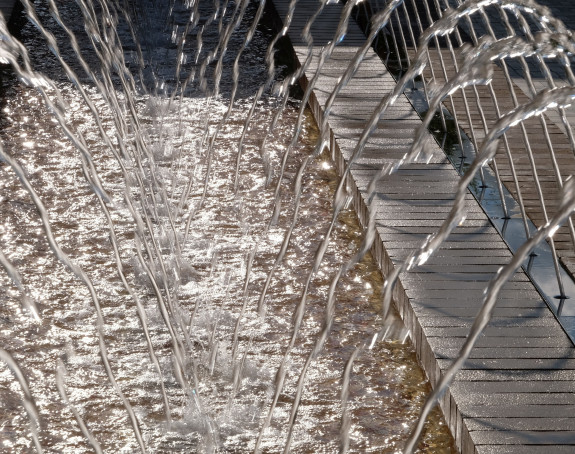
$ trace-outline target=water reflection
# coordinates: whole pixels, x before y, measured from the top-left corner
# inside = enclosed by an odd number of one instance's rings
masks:
[[[242,153],[238,193],[232,189],[238,142],[264,66],[256,67],[245,88],[215,140],[211,156],[204,143],[229,107],[225,99],[191,96],[172,102],[146,93],[168,68],[153,65],[142,74],[146,89],[138,93],[114,92],[124,107],[133,99],[139,126],[118,131],[118,119],[107,98],[86,79],[83,86],[95,105],[113,145],[131,155],[138,146],[146,146],[141,160],[118,160],[103,141],[94,118],[75,87],[67,82],[34,29],[27,25],[21,34],[37,65],[54,80],[66,103],[65,122],[83,137],[110,202],[102,205],[86,181],[82,158],[59,128],[36,91],[9,81],[2,96],[2,137],[6,152],[18,161],[46,207],[54,237],[65,254],[91,278],[100,302],[104,324],[100,326],[89,290],[55,258],[46,239],[35,205],[6,162],[0,165],[0,247],[21,275],[25,291],[39,304],[41,320],[36,322],[20,307],[21,293],[4,274],[0,275],[0,343],[18,363],[28,381],[40,415],[40,442],[47,452],[91,452],[91,446],[76,420],[81,419],[104,451],[133,452],[140,449],[125,406],[102,363],[102,340],[118,387],[133,410],[148,452],[243,452],[252,450],[273,393],[276,370],[290,341],[294,312],[316,249],[332,212],[331,201],[339,181],[326,155],[311,162],[304,177],[301,213],[283,262],[276,271],[267,294],[265,319],[257,314],[258,299],[293,213],[293,191],[282,191],[282,209],[277,224],[268,226],[274,200],[273,184],[268,187],[259,147],[280,101],[266,94],[257,104]],[[341,380],[347,358],[383,323],[378,318],[382,280],[373,259],[368,255],[340,281],[333,329],[322,352],[309,369],[292,445],[293,452],[332,452],[338,449],[341,413]],[[351,424],[350,452],[392,452],[399,449],[419,411],[429,387],[399,326],[396,335],[362,352],[354,362],[347,402]],[[282,449],[298,376],[321,327],[330,279],[358,247],[361,235],[354,212],[343,209],[333,234],[334,239],[310,287],[302,327],[289,361],[285,386],[261,447],[274,453]],[[7,365],[0,363],[0,448],[18,453],[32,448],[28,418],[21,402],[21,391]],[[291,99],[265,149],[272,169],[276,172],[297,116],[298,102]],[[287,162],[283,185],[289,189],[303,160],[312,152],[318,134],[308,117],[302,137]],[[449,452],[454,448],[438,413],[422,441],[421,452]],[[270,36],[260,29],[249,52],[259,56]],[[63,42],[68,38],[39,6],[39,13]],[[209,158],[209,191],[202,197]],[[62,12],[63,17],[74,18],[75,6]],[[156,40],[159,56],[171,54]],[[90,40],[76,29],[82,47]],[[56,367],[62,379],[58,388]]]

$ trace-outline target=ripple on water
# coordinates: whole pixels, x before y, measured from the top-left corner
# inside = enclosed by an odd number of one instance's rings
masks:
[[[84,178],[79,155],[54,122],[33,89],[14,85],[6,90],[2,108],[2,139],[8,152],[19,160],[48,210],[55,237],[70,258],[84,269],[94,284],[105,320],[102,333],[117,382],[133,407],[150,452],[203,451],[215,441],[219,452],[241,452],[252,449],[272,398],[276,373],[292,337],[294,317],[317,246],[325,231],[338,178],[326,155],[312,162],[304,178],[300,214],[283,261],[276,267],[263,303],[265,318],[258,317],[259,298],[293,215],[293,183],[300,165],[313,149],[317,135],[309,113],[303,135],[288,160],[282,184],[282,209],[277,224],[269,227],[278,169],[297,115],[298,101],[290,101],[265,149],[275,178],[266,188],[260,146],[279,101],[266,95],[257,105],[242,152],[238,194],[233,191],[238,142],[255,91],[246,87],[215,143],[206,198],[200,206],[208,160],[204,135],[206,125],[212,134],[227,108],[226,100],[189,97],[169,104],[165,98],[134,94],[140,129],[119,130],[115,116],[94,86],[86,85],[115,147],[121,142],[131,154],[142,144],[149,150],[139,165],[126,159],[127,177],[100,138],[95,122],[76,89],[58,76],[58,67],[46,58],[43,67],[55,80],[67,104],[66,119],[87,143],[103,187],[112,199],[108,205],[118,245],[121,266],[132,295],[120,280],[106,215]],[[90,452],[89,446],[56,389],[56,360],[62,359],[66,369],[65,383],[68,397],[106,452],[134,452],[138,447],[120,399],[108,381],[100,356],[96,313],[87,289],[53,257],[32,201],[7,166],[0,163],[0,246],[22,275],[27,291],[41,305],[42,321],[35,323],[20,310],[19,293],[4,274],[0,275],[0,342],[16,359],[28,379],[41,419],[40,441],[48,452]],[[334,452],[338,448],[341,414],[341,384],[344,365],[354,350],[378,331],[382,278],[370,254],[343,278],[338,289],[334,324],[324,348],[308,370],[292,444],[293,452]],[[348,400],[351,422],[351,452],[392,452],[400,448],[429,388],[409,343],[401,343],[402,331],[399,321],[396,335],[362,352],[354,362]],[[328,287],[340,264],[350,258],[361,241],[361,229],[352,210],[342,211],[325,259],[310,285],[301,329],[286,364],[286,381],[271,422],[262,439],[263,451],[280,452],[299,376],[324,320]],[[28,420],[21,404],[21,390],[4,364],[0,366],[0,447],[17,453],[31,448]],[[421,444],[421,452],[451,452],[453,444],[438,413],[434,414]],[[184,391],[175,372],[174,345],[158,295],[168,307],[169,326],[175,330],[188,392]],[[27,25],[23,32],[28,47],[38,47],[34,60],[45,58],[38,36]],[[141,319],[145,319],[161,371],[161,378],[150,358]],[[160,383],[164,386],[174,422],[167,424]],[[269,36],[259,31],[254,52],[264,50]],[[126,193],[142,219],[139,228],[131,217]],[[248,264],[255,249],[249,282],[244,293]],[[117,93],[119,101],[126,102],[125,94]],[[138,252],[146,258],[145,266],[138,258]]]

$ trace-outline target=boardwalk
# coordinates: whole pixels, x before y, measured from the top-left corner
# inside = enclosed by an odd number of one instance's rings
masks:
[[[518,271],[501,293],[493,319],[468,362],[442,400],[441,407],[461,453],[493,454],[572,453],[575,449],[575,349],[525,274]],[[481,303],[483,289],[499,267],[509,261],[511,253],[471,194],[466,199],[468,215],[464,226],[456,229],[442,249],[422,268],[402,276],[394,295],[396,304],[412,335],[419,359],[434,386],[462,344]],[[354,165],[348,183],[353,192],[356,209],[363,224],[368,220],[368,209],[377,210],[379,236],[374,246],[377,259],[385,275],[438,227],[449,209],[458,176],[437,145],[432,163],[410,165],[378,184],[377,201],[369,208],[365,204],[366,185],[384,162],[400,159],[407,150],[420,120],[407,100],[403,97],[381,121],[362,159]],[[356,141],[377,102],[394,86],[394,81],[376,55],[370,51],[354,79],[337,100],[329,122],[332,136],[331,151],[340,171],[344,168]],[[314,91],[312,106],[316,118],[320,120],[327,97],[364,38],[357,26],[352,23],[348,34],[325,67]],[[341,5],[329,5],[318,21],[321,25],[313,29],[315,58],[303,81],[304,85],[313,77],[321,44],[332,38],[341,10]],[[306,20],[317,7],[317,1],[301,0],[289,33],[298,59],[303,62],[307,54],[307,47],[300,37]],[[288,2],[284,0],[273,0],[281,18],[286,16]]]
[[[552,110],[550,114],[526,120],[521,127],[513,128],[506,133],[506,140],[501,141],[496,159],[501,180],[516,200],[521,196],[528,216],[538,227],[546,224],[548,217],[542,207],[550,214],[554,213],[557,204],[559,189],[556,180],[564,180],[567,176],[575,174],[575,157],[572,151],[570,141],[558,112]],[[493,123],[499,116],[530,100],[528,84],[522,78],[514,77],[515,85],[509,85],[501,67],[497,66],[490,86],[480,85],[472,89],[457,92],[452,97],[450,101],[445,103],[448,109],[461,113],[468,111],[470,115],[459,115],[459,123],[461,128],[474,138],[477,145],[481,143],[486,134],[487,125]],[[563,226],[554,238],[558,254],[571,272],[575,274],[575,250],[568,226]],[[448,78],[454,77],[456,67],[449,52],[443,49],[440,56],[438,50],[430,53],[432,63],[435,68],[441,68],[440,58],[444,60]],[[536,176],[541,182],[543,197],[539,195],[536,187],[533,183]],[[435,75],[440,82],[445,81],[444,76],[436,70]],[[537,80],[540,90],[545,83]],[[554,151],[555,160],[551,158],[550,149]],[[429,71],[425,72],[426,77],[430,77]],[[532,163],[528,151],[533,155]],[[517,175],[517,186],[513,174]]]

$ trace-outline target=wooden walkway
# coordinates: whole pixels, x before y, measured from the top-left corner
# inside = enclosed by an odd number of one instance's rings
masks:
[[[501,454],[575,453],[575,349],[525,274],[519,271],[502,291],[494,317],[468,362],[442,400],[441,407],[461,453]],[[402,276],[394,294],[396,305],[412,335],[419,359],[434,386],[462,344],[482,301],[483,289],[499,267],[511,258],[509,251],[473,197],[467,196],[468,217],[463,227],[458,228],[423,268]],[[385,275],[438,227],[449,209],[458,175],[435,144],[435,157],[429,165],[410,165],[379,184],[377,202],[370,208],[377,210],[379,238],[374,247],[377,259]],[[353,81],[338,99],[330,119],[332,137],[331,150],[338,169],[342,170],[364,125],[376,104],[395,83],[377,56],[370,51]],[[365,196],[367,184],[383,162],[400,159],[407,150],[420,120],[406,99],[401,99],[381,121],[363,157],[353,168],[348,183],[353,192],[355,206],[363,224],[368,218]],[[324,69],[315,90],[311,105],[317,119],[321,118],[322,108],[333,87],[364,38],[357,26],[352,23],[348,34]],[[304,61],[308,49],[299,37],[307,19],[318,6],[317,0],[299,0],[293,25],[288,33],[300,62]],[[322,44],[332,38],[341,10],[341,4],[327,5],[313,32],[315,63]],[[281,18],[286,17],[288,0],[273,0]],[[311,80],[317,66],[311,65],[302,83]]]
[[[506,133],[507,143],[501,140],[496,159],[502,182],[517,201],[520,190],[528,216],[538,228],[546,223],[543,206],[550,216],[555,212],[560,187],[556,181],[563,181],[567,176],[575,174],[575,160],[568,135],[557,110],[551,110],[542,116],[530,118],[524,122],[525,129],[518,127],[512,128]],[[495,65],[493,78],[490,86],[481,85],[464,90],[465,98],[462,91],[458,91],[452,95],[453,105],[448,101],[444,102],[444,106],[451,111],[455,109],[461,127],[469,137],[474,137],[479,145],[499,116],[509,112],[516,107],[514,96],[519,106],[530,101],[528,84],[521,78],[515,76],[513,86],[509,86],[502,68]],[[567,226],[563,226],[554,236],[555,245],[559,256],[571,273],[575,276],[575,247]],[[447,49],[435,49],[430,52],[431,64],[435,69],[434,73],[440,85],[445,81],[440,60],[444,61],[448,79],[454,76],[456,67],[452,57]],[[543,200],[538,194],[534,183],[535,175],[539,178],[543,192]],[[535,80],[538,90],[549,87],[542,81]],[[533,164],[529,161],[528,146],[533,154]],[[515,169],[519,187],[515,184],[512,165]],[[550,150],[553,150],[557,166],[554,165]],[[431,75],[429,67],[424,76],[429,79]],[[568,120],[573,120],[570,108]],[[466,116],[466,103],[470,113]],[[575,129],[575,120],[570,123]],[[514,92],[513,96],[510,87]]]

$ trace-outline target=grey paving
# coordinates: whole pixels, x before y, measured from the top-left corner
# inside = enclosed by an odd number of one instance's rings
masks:
[[[575,352],[572,344],[524,273],[519,271],[502,291],[494,317],[469,360],[441,401],[441,408],[461,453],[527,453],[575,453]],[[395,303],[412,335],[419,359],[434,387],[462,345],[475,315],[481,306],[483,290],[498,268],[511,258],[511,254],[473,197],[469,194],[466,200],[468,216],[464,225],[456,230],[433,258],[423,267],[402,277],[394,292]],[[384,274],[388,273],[435,229],[439,226],[450,208],[458,176],[431,137],[428,142],[434,156],[429,165],[413,164],[377,184],[377,198],[369,208],[366,204],[366,187],[382,164],[400,159],[410,146],[413,132],[421,120],[403,97],[380,122],[363,158],[356,163],[347,182],[352,191],[355,207],[362,222],[367,223],[369,210],[376,210],[378,237],[374,246],[374,254]],[[371,51],[361,66],[356,76],[336,103],[330,121],[332,155],[340,172],[344,169],[357,139],[373,108],[395,83],[377,56]],[[344,41],[338,46],[328,65],[323,69],[310,104],[317,120],[322,117],[323,107],[332,89],[364,37],[353,22]],[[314,59],[302,82],[303,86],[314,76],[321,47],[333,37],[342,7],[338,4],[329,4],[314,29]],[[299,0],[293,25],[288,33],[300,62],[307,56],[307,48],[300,36],[306,20],[319,5],[315,0]],[[273,0],[281,17],[285,17],[289,1]]]

